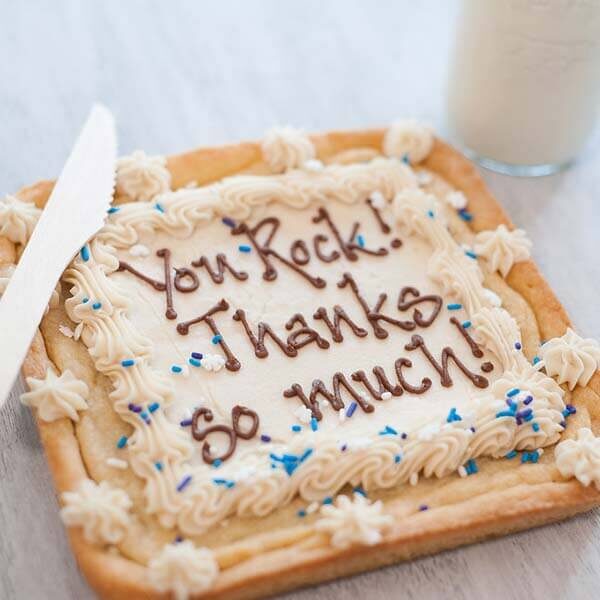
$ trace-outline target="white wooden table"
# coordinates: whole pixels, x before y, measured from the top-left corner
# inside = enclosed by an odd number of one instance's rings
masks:
[[[288,123],[314,130],[386,124],[399,115],[426,118],[443,131],[445,72],[457,3],[443,0],[378,2],[306,0],[301,2],[262,1],[178,2],[105,0],[101,2],[3,2],[0,8],[0,194],[35,180],[56,175],[93,100],[102,100],[113,109],[118,119],[122,154],[137,148],[167,154],[198,146],[259,137],[268,126]],[[600,513],[595,512],[564,523],[404,564],[288,596],[300,600],[318,593],[323,599],[368,598],[375,600],[398,598],[598,598],[600,582]],[[0,418],[0,599],[83,599],[92,597],[71,556],[38,437],[30,413],[17,403],[20,384]],[[581,332],[600,339],[599,283],[600,279],[600,137],[599,133],[579,164],[565,173],[537,180],[516,179],[484,172],[487,182],[518,224],[527,229],[535,244],[534,255]]]

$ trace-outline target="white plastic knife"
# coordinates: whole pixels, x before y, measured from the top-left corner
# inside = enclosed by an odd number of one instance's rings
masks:
[[[94,105],[43,211],[37,224],[0,301],[0,409],[5,402],[58,280],[73,257],[102,226],[111,201],[114,188],[117,142],[114,119],[110,111],[102,105]]]

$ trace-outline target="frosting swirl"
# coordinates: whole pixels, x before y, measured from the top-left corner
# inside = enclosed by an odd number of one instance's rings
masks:
[[[26,378],[30,391],[21,395],[21,401],[24,405],[36,408],[39,418],[47,422],[54,421],[61,418],[67,417],[77,422],[79,418],[78,411],[86,410],[88,406],[86,401],[89,391],[85,383],[75,378],[71,371],[65,370],[59,377],[49,368],[44,379]]]
[[[475,237],[474,249],[477,254],[487,260],[492,271],[499,271],[504,278],[508,275],[514,263],[527,260],[530,256],[530,251],[532,243],[527,236],[524,230],[520,229],[509,231],[505,225],[501,224],[494,230],[483,231],[478,233]]]
[[[63,493],[62,498],[64,506],[61,510],[61,516],[64,523],[69,527],[76,526],[82,527],[85,539],[91,543],[110,544],[116,544],[122,541],[128,529],[130,522],[129,510],[133,504],[125,491],[110,486],[109,482],[103,481],[98,484],[92,480],[87,479],[82,481],[77,490]]]
[[[187,540],[180,543],[165,545],[160,553],[148,563],[150,583],[160,592],[167,592],[172,591],[177,600],[186,600],[190,595],[200,593],[212,587],[219,573],[219,566],[211,550],[207,548],[197,548],[191,541]]]
[[[595,340],[581,337],[569,327],[566,333],[560,337],[554,338],[543,344],[540,350],[540,354],[547,374],[556,378],[559,383],[566,383],[571,391],[579,384],[585,387],[600,365],[600,344]]]
[[[282,173],[288,170],[301,167],[306,163],[315,159],[316,155],[315,149],[310,139],[303,131],[289,126],[270,129],[266,134],[261,145],[263,157],[265,161],[273,172],[278,173]],[[314,163],[309,162],[309,166]]]
[[[140,200],[150,200],[155,196],[170,190],[171,176],[166,166],[166,159],[162,156],[148,156],[144,151],[138,150],[129,155],[121,158],[117,161],[116,184],[118,193],[125,195],[135,201]]]
[[[8,195],[0,199],[0,235],[8,238],[11,242],[25,245],[27,242],[41,214],[41,210],[36,207],[33,203],[23,201],[12,195]]]
[[[433,146],[434,138],[432,128],[415,120],[410,119],[408,120],[400,120],[393,123],[385,133],[383,143],[383,150],[385,155],[391,157],[402,158],[406,156],[411,164],[419,163],[428,156]]]
[[[577,431],[577,438],[565,440],[557,445],[555,450],[556,466],[563,477],[574,477],[587,488],[592,482],[600,491],[600,438],[595,436],[589,428],[583,427]]]
[[[321,517],[315,524],[316,529],[329,535],[331,545],[338,548],[347,548],[353,545],[373,545],[380,542],[385,531],[390,528],[393,523],[392,516],[383,514],[383,505],[381,501],[373,503],[359,493],[355,493],[353,499],[342,494],[336,498],[335,504],[322,506],[320,511]]]

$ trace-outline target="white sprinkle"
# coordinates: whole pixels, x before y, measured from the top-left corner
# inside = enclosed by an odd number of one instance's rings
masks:
[[[128,462],[122,459],[111,457],[110,457],[106,459],[106,463],[108,466],[122,470],[124,470],[128,468]]]
[[[500,297],[494,292],[487,288],[483,288],[483,296],[492,306],[499,307],[502,305],[502,301]]]
[[[225,364],[225,360],[222,356],[215,354],[204,354],[204,355],[201,361],[201,365],[205,370],[217,372],[221,370]]]
[[[311,514],[315,512],[319,509],[320,506],[318,502],[313,502],[307,506],[305,510],[307,514]]]
[[[137,245],[132,246],[129,251],[130,255],[136,257],[145,257],[149,256],[150,252],[149,247],[148,249],[145,245],[139,244],[135,244]]]
[[[468,474],[465,467],[461,465],[461,466],[458,467],[458,473],[461,478],[467,477]]]
[[[312,412],[308,408],[303,405],[301,405],[294,411],[294,415],[301,423],[308,424],[311,422],[312,416]]]
[[[538,456],[541,456],[544,452],[545,451],[541,448],[540,448],[536,451],[538,452]]]
[[[463,193],[459,191],[454,191],[449,193],[445,197],[445,201],[451,206],[457,210],[461,210],[467,207],[467,199]]]
[[[417,181],[418,185],[426,185],[430,183],[433,179],[432,175],[429,172],[421,170],[416,173]]]
[[[380,209],[384,208],[387,204],[383,195],[380,191],[374,191],[369,197],[371,203],[374,208]]]
[[[342,408],[338,410],[338,417],[340,422],[343,423],[346,419],[346,413],[344,408]]]
[[[386,391],[381,394],[381,399],[384,400],[388,400],[392,398],[392,396],[391,392],[387,391]]]
[[[324,169],[324,165],[321,160],[315,159],[310,159],[306,161],[303,164],[304,169],[315,172],[321,171]]]
[[[351,439],[347,443],[347,448],[351,451],[359,451],[367,448],[371,446],[374,441],[369,438],[365,437],[359,437]]]
[[[410,485],[414,486],[417,485],[418,481],[418,473],[415,472],[411,474],[409,480]]]
[[[66,337],[71,338],[75,337],[74,336],[74,332],[70,327],[63,325],[59,325],[58,329],[60,333]]]

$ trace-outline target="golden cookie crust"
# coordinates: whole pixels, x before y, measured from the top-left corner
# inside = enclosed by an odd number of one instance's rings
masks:
[[[289,527],[290,507],[268,522],[274,525],[269,532],[259,525],[233,541],[214,541],[212,546],[221,569],[215,586],[201,598],[256,598],[366,570],[555,521],[589,509],[600,503],[600,491],[584,487],[575,480],[565,481],[554,466],[553,448],[548,448],[537,465],[518,465],[509,461],[483,460],[480,474],[463,480],[453,475],[440,480],[422,480],[416,488],[386,491],[376,495],[386,502],[386,510],[394,516],[394,526],[381,543],[371,547],[358,546],[345,550],[330,548],[325,537],[312,529],[309,520]],[[505,281],[493,275],[486,284],[500,294],[521,328],[525,352],[532,355],[540,340],[562,335],[570,324],[568,316],[532,260],[516,264]],[[102,598],[165,598],[149,585],[145,563],[148,554],[125,541],[116,553],[87,543],[78,527],[67,530],[78,562],[90,584]],[[440,140],[436,140],[430,156],[416,167],[425,167],[467,196],[473,219],[468,225],[473,232],[512,224],[469,160]],[[168,158],[173,190],[192,182],[200,186],[240,172],[269,173],[258,143],[248,142],[216,148],[205,148]],[[69,340],[57,332],[57,320],[65,315],[51,311],[43,322],[22,368],[25,376],[42,377],[49,365],[60,371],[68,367],[91,384],[99,397],[106,397],[109,390],[99,374],[95,373],[85,345]],[[76,432],[78,427],[89,427],[92,418],[77,425],[65,418],[51,423],[36,421],[58,493],[70,490],[98,470],[92,456],[86,456]],[[384,129],[341,131],[311,136],[320,160],[346,162],[367,159],[381,152]],[[597,372],[585,388],[578,386],[570,395],[570,402],[576,406],[577,414],[571,419],[563,438],[572,437],[578,428],[586,426],[600,434],[600,376]],[[46,180],[21,190],[17,195],[43,208],[54,184]],[[0,265],[16,261],[17,249],[7,240],[0,237]],[[415,513],[413,505],[425,499],[431,509]],[[143,535],[145,523],[137,523],[136,536]]]

